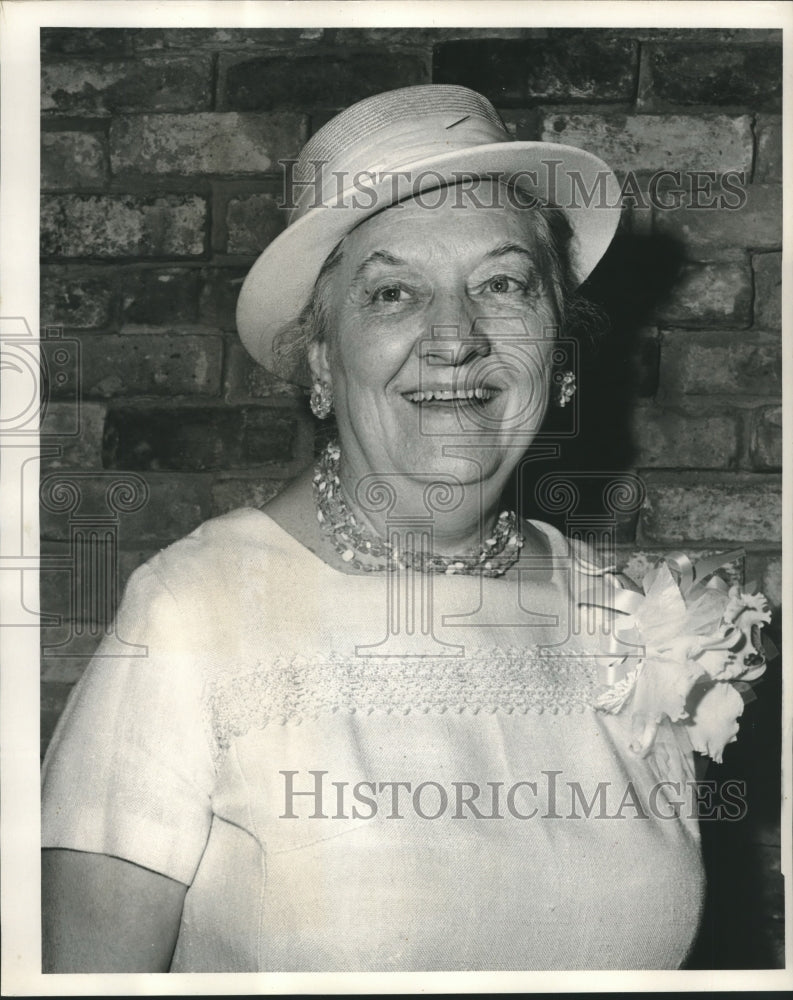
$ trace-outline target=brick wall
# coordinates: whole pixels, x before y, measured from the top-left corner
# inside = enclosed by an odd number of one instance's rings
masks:
[[[319,436],[302,394],[255,367],[235,339],[234,308],[241,281],[257,254],[283,227],[278,159],[295,156],[308,136],[345,105],[387,88],[436,81],[469,85],[490,97],[517,138],[567,142],[600,153],[631,186],[619,238],[588,286],[611,316],[612,334],[582,371],[580,399],[591,434],[564,451],[569,468],[626,469],[640,473],[647,491],[642,509],[620,523],[620,561],[636,574],[658,553],[677,547],[696,553],[739,544],[747,548],[747,572],[778,607],[780,601],[781,437],[781,41],[777,33],[754,30],[659,30],[407,29],[184,30],[50,29],[42,30],[41,326],[60,330],[48,348],[51,404],[46,417],[44,480],[42,606],[61,621],[43,630],[49,649],[43,668],[42,746],[115,604],[118,590],[99,601],[73,581],[76,518],[106,525],[118,549],[118,588],[138,563],[206,518],[244,504],[261,505],[313,458]],[[653,174],[660,170],[713,173],[716,193],[731,171],[745,174],[746,204],[739,210],[666,210],[648,203]],[[762,733],[778,733],[778,659],[759,702],[747,711],[743,740],[727,755],[741,774],[776,762]],[[745,835],[764,872],[779,854],[772,809]],[[777,883],[768,882],[771,902],[752,954],[779,960]],[[107,485],[125,476],[132,499],[108,504]],[[79,500],[63,501],[63,479],[78,484]],[[63,436],[79,408],[79,435]],[[702,943],[700,961],[714,960]]]

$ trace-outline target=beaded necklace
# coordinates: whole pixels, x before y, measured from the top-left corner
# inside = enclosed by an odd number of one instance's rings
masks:
[[[346,501],[339,479],[340,448],[333,442],[326,446],[316,465],[313,480],[313,490],[319,524],[343,560],[364,573],[413,567],[421,572],[469,575],[478,574],[491,577],[501,576],[518,560],[524,540],[517,526],[517,518],[514,511],[501,512],[491,536],[486,539],[478,551],[459,556],[448,556],[407,548],[403,551],[369,530],[358,521]]]

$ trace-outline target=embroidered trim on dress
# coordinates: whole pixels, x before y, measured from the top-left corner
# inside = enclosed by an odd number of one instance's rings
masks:
[[[217,764],[234,740],[252,729],[263,729],[270,724],[299,724],[303,719],[338,713],[472,713],[559,713],[582,712],[591,707],[597,683],[596,658],[585,653],[516,647],[472,650],[464,657],[410,657],[395,659],[344,656],[340,654],[278,657],[251,670],[225,676],[209,684],[205,696],[206,719]]]

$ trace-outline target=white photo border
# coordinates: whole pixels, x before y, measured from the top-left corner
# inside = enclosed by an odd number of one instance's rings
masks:
[[[790,267],[790,204],[793,133],[791,109],[793,6],[779,2],[605,2],[569,0],[480,3],[476,0],[401,2],[259,2],[120,0],[7,0],[0,8],[0,85],[2,134],[0,176],[0,337],[15,336],[24,320],[34,338],[38,335],[39,116],[40,27],[227,27],[231,28],[440,26],[469,27],[655,27],[782,28],[784,32],[784,180],[786,212],[783,258],[784,429],[783,509],[790,511],[793,434],[790,399],[793,304]],[[791,902],[791,756],[793,701],[789,673],[784,687],[782,869],[786,879],[786,970],[738,971],[334,974],[42,975],[40,971],[39,686],[39,635],[36,626],[11,627],[6,617],[0,620],[0,717],[2,781],[2,992],[6,996],[255,994],[444,992],[652,992],[662,990],[779,990],[793,987],[793,909]],[[13,374],[0,363],[0,569],[34,565],[38,555],[38,508],[21,502],[21,478],[36,459],[36,440],[21,444],[2,439],[3,418],[20,411]],[[793,612],[791,565],[791,524],[786,520],[783,543],[783,635],[790,637]],[[8,611],[18,576],[0,571],[0,608]],[[38,600],[37,580],[31,579],[27,602]]]

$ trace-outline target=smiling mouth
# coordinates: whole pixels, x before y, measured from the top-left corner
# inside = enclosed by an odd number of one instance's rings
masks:
[[[404,398],[415,404],[480,405],[486,404],[499,394],[499,389],[488,387],[480,387],[476,388],[452,390],[442,389],[420,390],[403,393]]]

